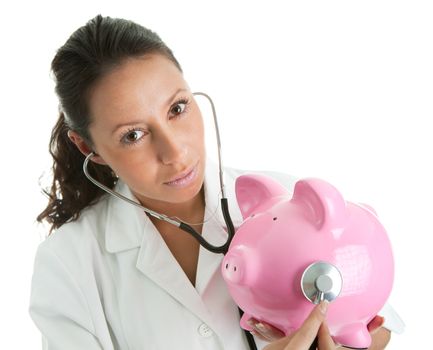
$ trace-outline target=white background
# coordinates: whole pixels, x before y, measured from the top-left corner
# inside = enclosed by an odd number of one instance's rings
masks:
[[[394,248],[396,268],[395,284],[390,301],[408,325],[405,334],[393,336],[389,349],[413,349],[431,347],[432,281],[432,219],[433,173],[431,164],[433,146],[431,125],[433,88],[433,14],[431,2],[425,1],[243,1],[129,1],[103,2],[77,0],[48,2],[38,1],[2,3],[0,10],[1,62],[1,177],[3,204],[1,211],[2,228],[2,252],[0,256],[1,296],[0,301],[1,349],[40,349],[40,336],[27,313],[30,283],[35,249],[46,233],[45,228],[35,224],[35,217],[44,207],[45,201],[38,183],[40,175],[49,170],[50,160],[47,150],[50,131],[57,117],[57,102],[49,69],[55,52],[77,28],[98,14],[131,19],[157,32],[179,59],[191,89],[205,91],[213,97],[219,117],[225,164],[239,168],[277,170],[300,176],[316,176],[329,180],[350,200],[366,202],[376,209],[388,231]]]

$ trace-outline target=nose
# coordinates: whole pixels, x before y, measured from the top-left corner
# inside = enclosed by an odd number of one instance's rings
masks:
[[[181,137],[173,132],[166,130],[161,130],[158,134],[156,145],[159,157],[162,163],[167,164],[180,163],[184,163],[185,159],[187,155],[187,148]]]

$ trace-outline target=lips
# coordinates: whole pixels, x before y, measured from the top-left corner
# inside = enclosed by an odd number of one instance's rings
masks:
[[[185,177],[189,174],[190,174],[197,164],[193,165],[195,166],[192,166],[185,171],[177,175],[170,180],[164,183],[167,183],[165,184],[179,180]]]

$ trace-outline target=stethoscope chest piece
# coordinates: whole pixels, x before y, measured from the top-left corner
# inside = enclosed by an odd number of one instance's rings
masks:
[[[301,278],[301,288],[304,295],[308,300],[315,304],[319,303],[323,300],[330,302],[337,298],[341,291],[343,279],[341,274],[337,267],[327,262],[319,261],[308,266],[304,271]]]

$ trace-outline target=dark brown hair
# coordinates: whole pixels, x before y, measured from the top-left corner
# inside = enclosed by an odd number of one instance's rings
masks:
[[[85,157],[70,140],[67,135],[68,130],[75,130],[91,147],[93,144],[88,129],[91,119],[88,107],[88,95],[91,88],[100,79],[128,58],[141,57],[146,54],[155,53],[162,54],[173,62],[182,73],[181,67],[171,51],[155,32],[131,21],[125,19],[105,17],[98,15],[73,33],[62,47],[58,49],[51,65],[55,81],[55,91],[59,99],[59,117],[52,131],[49,147],[49,151],[53,158],[53,178],[51,188],[44,191],[49,199],[48,206],[36,217],[39,222],[46,220],[51,226],[50,232],[68,221],[77,219],[84,208],[96,202],[104,192],[93,184],[85,177],[82,168]],[[108,187],[113,188],[117,179],[109,167],[90,162],[89,167],[90,174]]]

